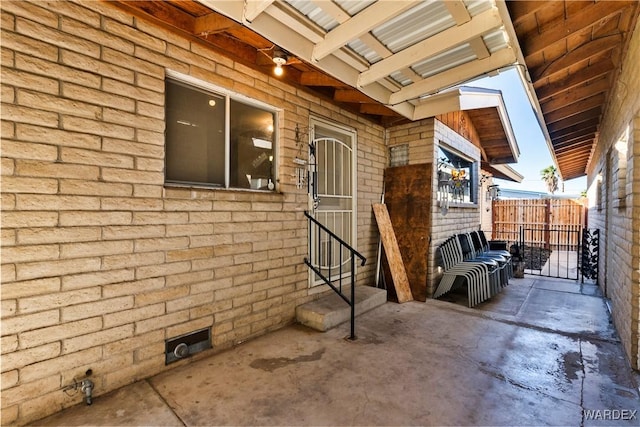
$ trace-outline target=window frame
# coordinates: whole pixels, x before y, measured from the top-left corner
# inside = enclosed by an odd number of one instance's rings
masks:
[[[458,206],[462,207],[466,206],[471,207],[479,207],[479,193],[478,189],[479,181],[479,176],[480,161],[473,158],[441,142],[442,143],[436,144],[435,152],[436,156],[435,163],[436,164],[435,171],[438,184],[436,188],[436,199],[440,202],[442,202],[443,197],[440,180],[440,157],[439,155],[441,150],[450,154],[458,157],[462,160],[468,162],[469,175],[468,180],[469,201],[465,201],[453,200],[453,195],[451,190],[448,191],[449,194],[447,199],[451,206]]]
[[[279,191],[278,164],[280,129],[281,116],[283,110],[265,102],[251,98],[238,92],[233,91],[186,74],[166,69],[164,82],[166,88],[166,81],[171,80],[176,83],[212,94],[224,98],[224,123],[225,127],[224,140],[224,185],[214,183],[198,182],[174,181],[167,180],[166,170],[167,154],[167,140],[166,129],[164,145],[165,149],[164,158],[165,165],[164,176],[164,186],[171,187],[204,188],[202,189],[244,191],[272,193]],[[274,117],[273,129],[273,145],[272,149],[273,161],[273,189],[256,189],[230,186],[231,176],[231,120],[230,113],[232,100],[272,113]],[[164,94],[165,112],[167,107],[166,90]]]

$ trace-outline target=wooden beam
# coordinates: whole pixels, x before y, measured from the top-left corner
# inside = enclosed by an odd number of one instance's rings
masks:
[[[349,87],[337,79],[325,74],[318,71],[306,71],[301,73],[300,84],[307,86],[318,86],[343,87]]]
[[[366,33],[361,36],[360,40],[375,51],[382,59],[387,58],[393,54],[389,49],[370,33]],[[422,76],[418,75],[411,67],[407,67],[400,70],[399,71],[407,78],[413,82],[416,82],[422,80]]]
[[[274,0],[245,0],[244,18],[247,22],[251,22],[259,15],[263,12],[272,4]]]
[[[337,89],[334,94],[334,100],[339,102],[362,103],[368,103],[375,104],[376,102],[372,99],[361,92],[357,90],[353,89]]]
[[[509,48],[505,48],[495,52],[488,58],[477,60],[457,66],[439,73],[436,75],[410,85],[401,89],[390,96],[388,104],[396,104],[428,94],[432,94],[440,90],[482,75],[491,71],[513,64],[516,60],[516,56],[513,50]],[[414,120],[425,117],[413,117]]]
[[[143,16],[146,18],[152,17],[168,25],[175,27],[190,34],[194,33],[195,18],[190,15],[173,6],[166,2],[152,1],[118,1],[113,3],[122,8],[139,16]]]
[[[482,37],[477,37],[469,41],[471,47],[476,55],[478,59],[482,59],[486,58],[490,56],[490,52],[483,41]]]
[[[502,21],[497,9],[491,8],[473,18],[468,22],[459,26],[449,28],[403,50],[370,66],[368,70],[361,73],[358,78],[358,86],[363,87],[391,74],[396,71],[412,65],[426,58],[434,56],[458,46],[482,35],[502,25]]]
[[[607,51],[617,48],[622,42],[622,34],[613,34],[586,43],[580,46],[551,62],[542,65],[530,71],[531,78],[534,82],[545,77],[549,77],[562,72],[578,63],[588,60]]]
[[[215,12],[196,18],[195,21],[193,31],[195,35],[201,35],[214,34],[226,31],[232,28],[241,26],[239,23]]]
[[[449,0],[444,2],[445,6],[456,22],[457,25],[461,25],[471,20],[471,16],[466,8],[465,3],[461,0]]]
[[[521,38],[521,45],[526,61],[534,55],[542,51],[555,43],[564,41],[571,36],[579,32],[583,32],[586,28],[600,24],[605,20],[609,19],[615,14],[619,13],[621,9],[626,8],[631,2],[615,1],[601,1],[593,4],[587,4],[577,12],[558,24],[545,27],[541,33],[533,32]]]
[[[360,106],[360,112],[364,114],[368,114],[386,116],[397,116],[398,114],[392,110],[385,106],[381,104],[374,104],[362,103]]]
[[[418,2],[411,0],[402,0],[400,1],[382,1],[376,2],[366,8],[359,13],[333,29],[326,34],[323,40],[315,45],[312,54],[312,60],[319,61],[338,49],[384,22],[389,20],[410,8],[415,6]]]
[[[350,18],[350,15],[334,2],[330,0],[314,0],[314,3],[318,6],[325,12],[330,15],[340,24],[346,21]]]
[[[386,206],[383,204],[373,204],[373,209],[376,219],[382,242],[392,275],[393,283],[399,303],[403,303],[408,301],[412,301],[413,299],[407,275],[398,244]]]
[[[614,66],[613,62],[608,58],[580,70],[552,83],[543,83],[543,80],[540,80],[540,87],[535,90],[538,97],[539,102],[542,103],[554,96],[595,79],[613,70]]]

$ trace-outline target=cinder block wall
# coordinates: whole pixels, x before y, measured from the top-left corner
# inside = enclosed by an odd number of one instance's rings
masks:
[[[306,189],[296,189],[293,159],[299,149],[294,140],[295,126],[307,127],[312,113],[355,128],[358,134],[358,249],[369,259],[368,265],[358,270],[358,284],[372,284],[378,237],[370,202],[379,201],[387,155],[382,128],[314,96],[233,61],[192,40],[128,14],[104,1],[54,2],[2,1],[2,324],[2,424],[24,424],[82,401],[80,394],[70,398],[60,389],[92,368],[96,396],[164,370],[164,339],[211,326],[214,348],[202,356],[293,322],[296,306],[313,298],[308,288],[308,274],[302,260],[307,251],[307,232],[303,212],[307,207]],[[278,193],[164,187],[164,77],[168,68],[282,108],[278,146]]]
[[[637,70],[637,65],[640,61],[640,20],[631,38],[621,71],[604,112],[600,135],[588,168],[589,193],[595,196],[598,174],[602,177],[601,203],[600,208],[590,199],[589,227],[600,229],[601,239],[599,283],[611,300],[614,322],[632,366],[640,370],[640,316],[640,167],[636,169],[640,148],[640,74]],[[615,143],[629,124],[631,130],[626,155],[615,148]],[[619,170],[621,156],[626,157],[626,171]],[[624,185],[620,186],[619,179],[625,179]],[[620,188],[624,189],[623,195]]]

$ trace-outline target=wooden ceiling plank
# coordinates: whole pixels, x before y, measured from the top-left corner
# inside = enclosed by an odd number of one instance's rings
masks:
[[[614,66],[613,62],[609,59],[607,59],[589,66],[575,73],[570,73],[567,77],[552,83],[546,84],[535,91],[541,104],[550,98],[575,87],[595,79],[613,70]]]
[[[600,80],[584,85],[575,88],[562,93],[558,96],[554,97],[543,103],[541,103],[541,108],[544,114],[546,114],[564,107],[573,103],[577,103],[600,93],[605,93],[610,87],[610,82],[606,79],[600,79]]]
[[[552,139],[552,143],[555,146],[561,146],[568,143],[578,141],[589,140],[595,138],[595,133],[597,132],[597,128],[590,128],[586,129],[554,139]]]
[[[598,106],[603,107],[605,100],[605,93],[601,93],[583,100],[579,103],[571,104],[544,115],[546,123],[549,124],[554,123],[582,112]]]
[[[558,148],[555,153],[560,156],[566,156],[570,154],[576,154],[581,152],[585,152],[588,154],[591,150],[592,146],[592,142],[588,140],[584,140],[573,144],[567,145],[566,147]]]
[[[574,125],[557,131],[550,134],[550,138],[554,141],[560,138],[571,135],[582,134],[596,131],[599,123],[599,119],[597,118],[591,120]]]
[[[535,14],[539,10],[546,6],[545,2],[536,0],[534,1],[528,1],[523,0],[517,1],[507,2],[510,11],[510,15],[514,17],[513,21],[513,25],[516,26],[526,19]]]
[[[550,25],[539,34],[528,34],[521,42],[521,46],[526,59],[529,56],[544,50],[553,44],[565,40],[572,35],[585,30],[586,28],[598,25],[629,5],[629,2],[617,1],[601,1],[581,8],[579,12],[570,16],[559,25],[558,24]]]
[[[333,29],[326,34],[323,40],[316,44],[313,49],[312,56],[312,60],[319,61],[358,37],[374,28],[384,22],[402,13],[410,8],[415,6],[416,2],[412,0],[406,0],[404,1],[386,1],[374,3],[363,10],[359,13]]]
[[[457,25],[461,25],[471,20],[471,16],[466,8],[465,3],[461,0],[450,0],[444,2],[445,6],[456,22]]]
[[[565,168],[578,170],[583,169],[590,154],[591,149],[590,148],[587,150],[570,153],[563,153],[562,159],[562,163]]]
[[[194,35],[195,18],[183,11],[172,6],[168,3],[155,1],[120,1],[115,3],[130,10],[148,18],[150,16],[160,21]]]
[[[587,110],[580,113],[548,125],[547,126],[548,131],[551,133],[570,127],[574,125],[595,119],[599,120],[602,110],[599,106],[592,109]]]
[[[492,8],[476,16],[470,21],[462,25],[450,28],[434,35],[370,66],[368,70],[361,73],[358,78],[358,86],[363,87],[389,75],[396,71],[412,65],[424,59],[444,52],[480,36],[502,25],[502,21],[497,9]]]
[[[593,57],[616,48],[620,43],[622,39],[620,34],[614,34],[587,43],[567,53],[563,56],[549,63],[544,64],[537,68],[532,70],[530,68],[530,73],[532,80],[536,81],[542,78],[548,77],[561,72],[581,61],[586,61]]]

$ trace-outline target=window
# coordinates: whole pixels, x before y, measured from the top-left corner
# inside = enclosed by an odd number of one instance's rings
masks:
[[[476,186],[477,178],[477,164],[459,155],[442,148],[438,147],[437,161],[438,177],[438,184],[437,197],[439,201],[450,201],[456,203],[477,203],[477,190]]]
[[[625,207],[627,192],[626,190],[627,176],[628,144],[629,142],[630,126],[627,126],[622,134],[614,146],[617,155],[612,155],[611,162],[613,166],[612,175],[613,173],[612,180],[614,191],[615,202],[619,208]]]
[[[253,103],[191,85],[177,80],[166,79],[166,157],[165,180],[169,183],[192,185],[202,185],[225,188],[242,188],[260,190],[273,190],[275,185],[274,162],[274,150],[276,115],[273,111]]]
[[[390,167],[394,167],[408,165],[408,148],[409,148],[408,144],[401,144],[403,145],[398,145],[390,147],[389,152],[390,150]]]

